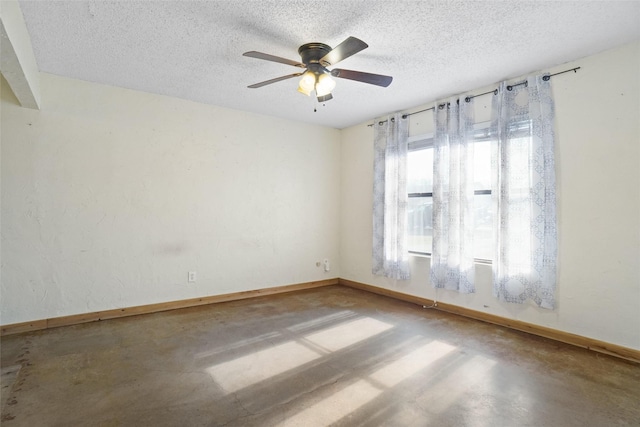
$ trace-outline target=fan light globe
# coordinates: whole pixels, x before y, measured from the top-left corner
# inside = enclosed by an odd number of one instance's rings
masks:
[[[306,71],[303,75],[299,83],[298,91],[310,97],[310,92],[313,90],[316,83],[316,77],[314,73],[310,71]]]
[[[323,74],[319,76],[318,81],[315,88],[317,97],[323,97],[330,94],[335,87],[337,83],[327,74]]]

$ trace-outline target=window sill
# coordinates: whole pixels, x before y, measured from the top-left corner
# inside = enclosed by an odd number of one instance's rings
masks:
[[[419,258],[431,258],[431,254],[427,253],[415,252],[411,252],[410,250],[409,255],[409,256]],[[475,264],[492,265],[492,260],[482,259],[474,259]]]

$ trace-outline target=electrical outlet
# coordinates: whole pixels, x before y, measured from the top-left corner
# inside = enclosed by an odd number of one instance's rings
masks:
[[[195,283],[197,279],[197,273],[194,271],[190,271],[188,274],[188,282],[191,283]]]

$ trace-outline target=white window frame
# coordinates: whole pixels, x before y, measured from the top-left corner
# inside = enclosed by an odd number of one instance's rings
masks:
[[[434,135],[432,132],[427,134],[422,134],[409,137],[407,141],[408,147],[408,153],[423,149],[432,148]],[[491,139],[490,130],[490,122],[487,121],[474,124],[474,142],[479,142],[484,140]],[[433,192],[428,193],[408,193],[408,198],[429,197],[433,198]],[[491,195],[492,192],[490,188],[488,189],[474,190],[474,195]],[[419,256],[424,256],[429,257],[432,253],[408,250],[410,255]],[[482,263],[491,264],[493,260],[480,258],[474,258],[475,262]]]

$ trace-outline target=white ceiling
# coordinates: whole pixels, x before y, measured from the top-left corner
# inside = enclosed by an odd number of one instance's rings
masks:
[[[496,82],[584,57],[640,38],[640,1],[285,1],[239,1],[20,1],[40,71],[83,80],[155,93],[236,109],[338,128],[348,127],[390,112],[409,109],[443,97],[476,89]],[[244,51],[255,50],[299,61],[298,46],[310,42],[321,42],[334,47],[350,35],[360,38],[369,45],[367,49],[339,63],[336,67],[394,76],[393,84],[385,88],[338,78],[333,99],[314,112],[315,100],[297,92],[297,77],[257,89],[248,89],[247,85],[300,71],[295,67],[241,56]]]

